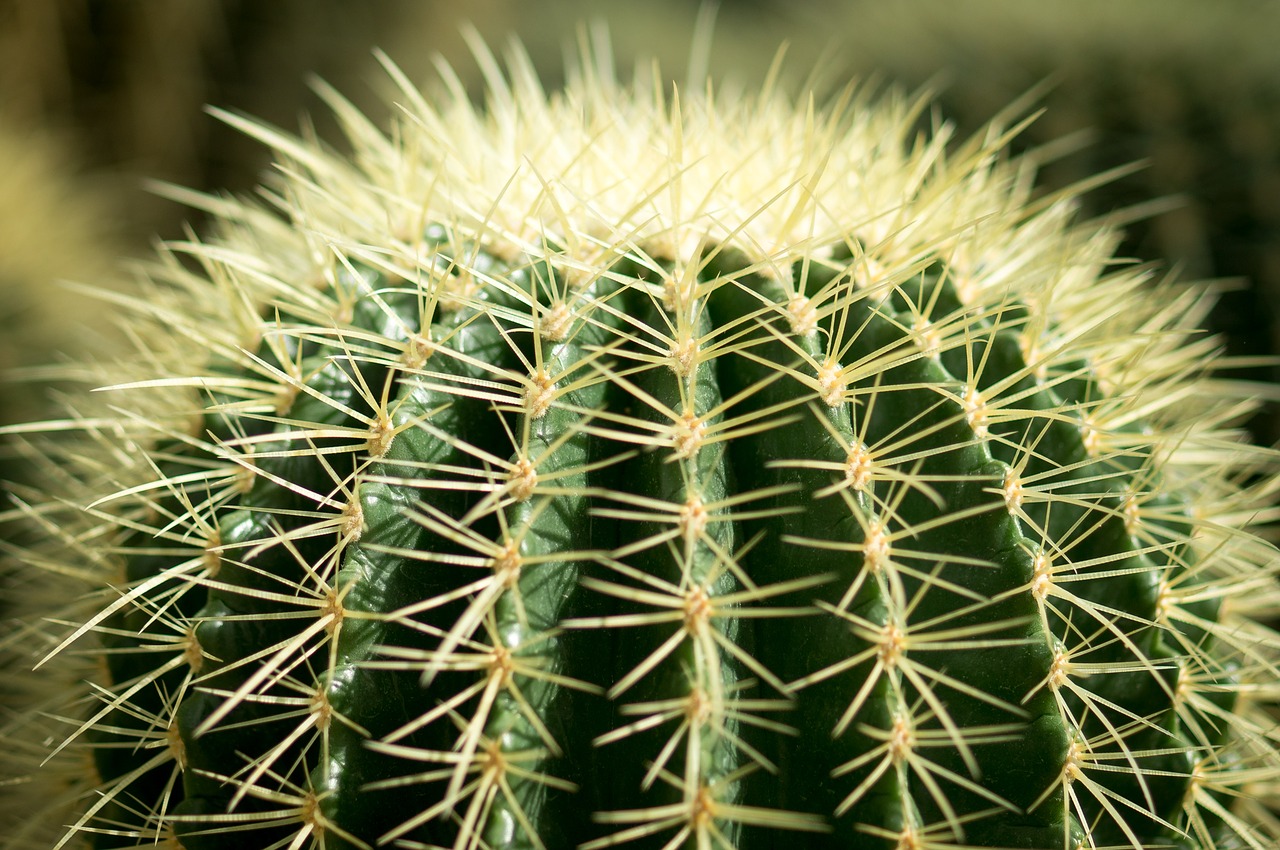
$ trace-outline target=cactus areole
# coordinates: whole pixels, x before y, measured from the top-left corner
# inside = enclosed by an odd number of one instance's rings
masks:
[[[388,133],[324,89],[348,136],[349,155],[227,114],[277,152],[279,169],[254,201],[179,194],[219,222],[209,237],[165,246],[145,298],[123,304],[139,352],[105,371],[101,391],[71,403],[49,498],[21,500],[46,539],[25,553],[23,622],[8,647],[35,652],[8,676],[25,705],[6,722],[8,839],[13,847],[354,848],[1034,848],[1274,848],[1276,636],[1260,622],[1275,612],[1274,551],[1250,526],[1268,519],[1267,457],[1231,429],[1248,405],[1243,388],[1212,378],[1214,343],[1194,334],[1209,299],[1111,257],[1117,233],[1073,216],[1074,193],[1035,197],[1032,160],[1006,156],[1007,122],[968,142],[920,125],[927,102],[854,89],[818,108],[771,82],[751,94],[617,82],[597,56],[580,62],[563,92],[548,97],[518,53],[504,72],[483,52],[490,94],[480,111],[455,87],[428,99],[388,63],[402,113]]]

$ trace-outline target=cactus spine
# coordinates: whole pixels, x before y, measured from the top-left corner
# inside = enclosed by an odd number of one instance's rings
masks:
[[[21,567],[33,615],[8,641],[12,651],[40,644],[12,681],[28,704],[4,730],[16,786],[6,805],[12,846],[185,847],[746,848],[799,840],[809,847],[1260,848],[1274,843],[1276,636],[1259,622],[1276,609],[1273,549],[1249,529],[1269,517],[1265,456],[1230,429],[1249,405],[1243,388],[1211,379],[1213,342],[1193,335],[1208,299],[1111,259],[1116,233],[1074,218],[1071,193],[1032,200],[1033,161],[1002,157],[1005,123],[969,143],[913,132],[925,102],[853,91],[816,110],[770,83],[753,96],[618,82],[589,54],[562,93],[548,98],[519,52],[503,75],[487,53],[488,108],[477,112],[457,87],[436,106],[393,69],[406,115],[388,135],[326,91],[353,144],[350,158],[241,118],[225,117],[275,149],[281,169],[259,202],[185,195],[222,221],[214,237],[170,245],[153,267],[149,297],[128,303],[140,356],[113,367],[108,389],[71,411],[56,495],[20,504],[49,538]]]

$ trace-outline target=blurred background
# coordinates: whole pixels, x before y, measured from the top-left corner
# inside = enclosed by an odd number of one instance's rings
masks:
[[[0,0],[0,368],[19,380],[0,384],[0,425],[46,414],[48,364],[86,355],[111,343],[101,304],[60,281],[128,288],[127,258],[144,256],[153,239],[181,237],[185,225],[202,226],[189,210],[146,191],[144,180],[157,179],[205,190],[249,191],[268,164],[261,147],[207,115],[205,103],[243,112],[295,131],[310,120],[322,137],[337,140],[307,79],[318,74],[376,118],[384,115],[386,79],[371,55],[380,46],[414,78],[429,78],[434,57],[443,56],[478,93],[477,74],[459,27],[468,21],[497,47],[517,34],[550,84],[559,79],[563,55],[582,19],[607,23],[619,64],[654,55],[674,78],[681,79],[701,4],[698,0],[525,0]],[[1127,223],[1126,256],[1176,269],[1184,280],[1219,280],[1226,292],[1212,322],[1233,355],[1257,359],[1280,352],[1280,53],[1272,43],[1280,28],[1280,2],[1269,0],[1078,0],[1067,4],[1019,0],[723,0],[717,10],[711,72],[750,81],[761,78],[782,41],[790,42],[787,67],[800,80],[816,68],[828,89],[855,78],[936,90],[940,113],[969,133],[1034,86],[1045,113],[1015,143],[1020,151],[1045,146],[1059,154],[1042,172],[1046,191],[1131,162],[1144,165],[1087,195],[1086,214],[1119,214]],[[1277,417],[1268,412],[1249,423],[1261,441],[1280,439]],[[1276,368],[1260,364],[1242,375],[1274,384]]]

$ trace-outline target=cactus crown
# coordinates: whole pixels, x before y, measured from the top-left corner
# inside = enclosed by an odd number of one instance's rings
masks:
[[[212,238],[169,244],[150,270],[147,297],[123,301],[139,353],[110,367],[106,390],[35,430],[72,430],[49,467],[51,497],[20,504],[45,535],[14,579],[33,612],[6,646],[35,652],[9,680],[29,704],[3,731],[11,771],[23,778],[3,805],[12,846],[63,846],[83,835],[99,846],[410,847],[750,847],[802,830],[813,847],[1266,847],[1279,838],[1269,808],[1280,762],[1269,716],[1277,704],[1274,551],[1249,528],[1269,518],[1266,456],[1230,429],[1249,405],[1242,388],[1211,378],[1213,344],[1193,332],[1210,299],[1111,258],[1116,232],[1073,217],[1075,192],[1036,198],[1033,160],[1005,158],[1006,120],[967,143],[917,129],[928,101],[849,90],[820,109],[771,81],[752,95],[616,82],[606,52],[586,50],[563,92],[548,96],[518,50],[504,73],[484,50],[488,108],[475,110],[458,84],[430,102],[388,62],[404,113],[388,134],[324,89],[352,144],[349,157],[236,116],[222,116],[276,149],[280,168],[257,202],[175,193],[219,219]]]

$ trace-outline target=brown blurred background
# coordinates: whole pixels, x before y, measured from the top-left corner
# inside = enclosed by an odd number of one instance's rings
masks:
[[[458,27],[469,20],[495,45],[517,33],[551,83],[579,20],[589,16],[609,24],[620,65],[641,54],[656,54],[675,77],[682,71],[700,4],[694,0],[522,2],[518,0],[0,0],[0,367],[30,379],[0,387],[0,424],[42,414],[46,372],[31,368],[107,344],[99,304],[56,283],[63,279],[127,288],[129,279],[115,258],[143,255],[153,237],[179,237],[190,212],[145,190],[148,177],[207,190],[248,191],[268,163],[261,147],[203,112],[207,102],[296,130],[309,112],[322,137],[335,138],[307,79],[318,74],[376,117],[387,109],[376,94],[386,83],[370,52],[379,45],[414,78],[426,78],[438,52],[474,84],[477,75]],[[1048,82],[1039,102],[1047,111],[1016,143],[1023,151],[1086,131],[1089,142],[1044,168],[1046,189],[1137,160],[1148,166],[1088,195],[1086,212],[1098,214],[1170,198],[1174,203],[1128,226],[1127,254],[1178,268],[1185,279],[1223,278],[1235,281],[1212,320],[1234,354],[1255,357],[1280,351],[1274,315],[1280,311],[1280,57],[1268,40],[1280,31],[1280,4],[1271,0],[1076,0],[1072,4],[997,0],[725,0],[718,10],[711,70],[750,79],[762,76],[781,40],[791,41],[788,67],[801,78],[817,63],[827,86],[866,76],[910,87],[937,86],[941,113],[971,132],[1023,91]],[[1260,438],[1273,443],[1280,433],[1269,414],[1250,423]],[[1266,366],[1247,374],[1271,381],[1277,372]]]

